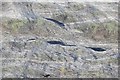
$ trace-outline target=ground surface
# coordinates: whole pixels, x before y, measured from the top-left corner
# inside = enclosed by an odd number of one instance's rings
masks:
[[[0,27],[2,35],[1,37],[2,43],[1,41],[2,47],[0,51],[2,55],[2,77],[32,77],[36,78],[45,77],[65,77],[74,78],[78,77],[81,78],[86,77],[84,78],[95,77],[117,77],[118,68],[117,61],[118,56],[117,35],[118,26],[117,25],[118,21],[117,17],[118,13],[117,9],[118,7],[118,3],[78,3],[74,2],[58,3],[27,3],[29,2],[21,3],[23,2],[17,3],[4,2],[1,4],[2,8],[0,12],[2,25]],[[57,21],[46,20],[46,18],[52,19]],[[59,22],[65,25],[61,26]]]

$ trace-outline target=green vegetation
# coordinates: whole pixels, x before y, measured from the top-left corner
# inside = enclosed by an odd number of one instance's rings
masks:
[[[44,26],[46,22],[46,20],[45,22],[42,18],[38,18],[36,21],[37,23],[36,24],[40,26]]]
[[[68,2],[68,4],[67,8],[71,10],[77,11],[83,9],[84,8],[83,4],[72,2]]]
[[[43,2],[41,3],[37,4],[39,3],[36,4],[39,9],[46,9],[51,7],[49,3],[45,3]],[[48,4],[49,4],[49,5],[48,6]]]
[[[92,10],[91,15],[94,17],[102,16],[106,17],[106,13],[105,15],[104,12],[97,10],[93,11]]]
[[[107,31],[108,34],[110,34],[110,33],[115,31],[116,26],[113,24],[115,22],[109,22],[105,23],[100,23],[96,24],[98,23],[89,24],[87,27],[90,29],[91,33],[96,33],[98,31]]]
[[[107,29],[109,33],[116,33],[118,29],[118,25],[115,21],[111,21],[107,23],[104,23],[103,26]]]
[[[24,34],[22,33],[26,34],[30,33],[34,34],[38,34],[38,36],[41,32],[41,35],[48,35],[52,32],[48,33],[49,29],[54,28],[56,25],[53,23],[44,19],[40,18],[39,18],[32,23],[33,22],[30,23],[26,20],[22,20],[14,19],[4,18],[2,21],[2,23],[3,29],[9,31],[9,32],[14,34],[17,33]]]
[[[39,30],[40,27],[43,28],[42,26],[44,26],[44,28],[49,27],[53,27],[57,26],[53,23],[44,19],[40,18],[39,17],[36,21],[36,26]]]
[[[108,41],[106,40],[110,41],[109,40],[113,42],[115,42],[117,39],[118,34],[117,36],[118,29],[118,25],[117,22],[113,21],[108,21],[110,22],[98,23],[86,24],[79,26],[81,27],[75,28],[77,29],[84,32],[85,36],[92,38],[95,38],[97,40],[102,39],[100,40],[105,40]],[[99,35],[99,39],[98,37]]]
[[[8,22],[9,26],[10,24],[11,26],[15,32],[16,31],[19,29],[20,29],[20,27],[24,25],[24,21],[20,20],[14,20],[11,22],[12,21]]]
[[[8,29],[9,30],[14,31],[12,32],[16,32],[23,26],[24,26],[25,23],[27,23],[27,20],[23,20],[13,19],[11,20],[9,19],[2,22],[3,27]]]
[[[53,15],[53,19],[64,22],[64,23],[75,22],[76,22],[76,18],[72,15],[66,12],[62,14],[58,13],[54,13]]]

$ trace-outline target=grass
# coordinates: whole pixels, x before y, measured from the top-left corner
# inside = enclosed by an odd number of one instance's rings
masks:
[[[3,28],[7,28],[7,29],[12,31],[13,32],[18,32],[19,29],[23,26],[24,26],[25,23],[27,23],[27,20],[23,20],[13,19],[5,19],[7,20],[4,19],[2,23],[3,27]]]
[[[72,2],[68,2],[67,10],[68,9],[76,11],[80,10],[84,8],[83,4]]]
[[[111,21],[108,23],[103,24],[106,29],[107,29],[109,33],[115,33],[116,32],[118,28],[118,24],[114,21]]]
[[[100,36],[100,37],[102,40],[116,42],[118,34],[117,35],[118,30],[118,26],[117,22],[113,21],[108,21],[110,22],[98,23],[92,23],[81,25],[80,26],[80,27],[75,28],[80,31],[83,31],[86,37],[91,37],[92,38],[96,36]]]
[[[44,26],[46,22],[40,18],[39,19],[38,17],[37,22],[36,24],[40,26]]]
[[[19,20],[14,20],[16,21],[9,22],[9,25],[11,25],[14,31],[18,31],[19,28],[20,30],[20,27],[24,25],[24,22]]]
[[[51,25],[51,21],[46,21],[45,19],[39,18],[36,20],[36,27],[40,27],[44,26],[47,27],[45,26],[50,26],[54,27],[56,25],[52,24]]]
[[[59,13],[54,13],[53,15],[53,19],[64,22],[64,23],[75,22],[76,20],[76,19],[73,15],[66,12],[61,14]]]
[[[7,30],[12,33],[25,33],[23,32],[30,33],[28,32],[38,34],[42,32],[44,32],[45,28],[48,27],[55,27],[55,25],[50,22],[45,20],[41,18],[38,18],[38,19],[33,22],[35,23],[30,23],[26,20],[13,19],[5,18],[3,19],[2,20],[2,25],[5,30]],[[30,32],[29,28],[32,27],[32,29]]]

